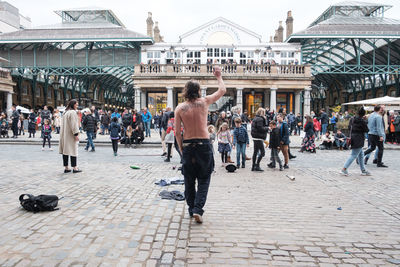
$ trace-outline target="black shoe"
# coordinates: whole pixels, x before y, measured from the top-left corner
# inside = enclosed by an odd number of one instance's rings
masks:
[[[373,162],[373,164],[378,164],[378,163],[377,159],[374,159]]]
[[[170,162],[170,159],[168,158],[163,161],[165,162]]]
[[[266,165],[270,168],[272,168],[272,169],[276,167],[276,166],[270,163],[271,164]]]
[[[88,151],[88,148],[84,147],[86,148],[83,150]]]
[[[285,169],[289,169],[289,167],[286,163],[283,167]]]
[[[160,156],[166,156],[168,154],[165,152]]]
[[[79,169],[77,169],[77,170],[73,169],[73,173],[79,173],[83,171]]]
[[[280,171],[283,171],[284,169],[283,165],[282,167],[281,165],[279,168]]]
[[[245,164],[243,162],[241,167],[244,168],[245,168]]]
[[[258,166],[260,165],[256,165],[254,169],[254,171],[261,172],[265,171]]]
[[[293,155],[289,155],[289,159],[293,159],[297,157],[298,156]]]
[[[91,149],[90,152],[95,152],[95,149]]]
[[[237,164],[236,167],[238,170],[240,168],[240,164]]]
[[[71,169],[64,169],[64,173],[68,173],[71,172]]]
[[[378,167],[388,168],[388,166],[383,164],[384,163],[378,163],[377,166]]]
[[[251,171],[255,171],[255,165],[252,165]]]

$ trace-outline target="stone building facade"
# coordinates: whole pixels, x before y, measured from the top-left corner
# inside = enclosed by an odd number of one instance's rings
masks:
[[[202,87],[202,95],[209,94],[217,89],[217,85],[212,74],[212,65],[220,65],[222,69],[227,88],[227,94],[217,103],[210,108],[215,110],[228,109],[233,105],[241,105],[243,109],[247,109],[250,115],[254,114],[258,107],[269,107],[274,110],[284,107],[289,112],[299,113],[302,109],[302,92],[310,86],[312,78],[309,67],[299,65],[301,58],[301,49],[300,44],[289,44],[283,42],[283,27],[281,22],[277,32],[277,42],[264,42],[258,34],[222,17],[217,18],[194,29],[180,36],[178,41],[173,43],[162,42],[155,34],[159,34],[158,29],[154,27],[150,12],[147,21],[147,32],[154,35],[156,43],[151,45],[143,45],[141,52],[141,65],[135,66],[135,73],[133,77],[135,88],[135,108],[137,109],[147,106],[153,114],[168,106],[173,108],[183,101],[182,90],[187,80],[192,79],[199,81]],[[291,34],[293,27],[293,19],[290,11],[288,12],[287,25],[287,36]]]

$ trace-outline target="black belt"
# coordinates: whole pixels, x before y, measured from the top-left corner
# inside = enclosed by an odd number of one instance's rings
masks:
[[[190,139],[186,140],[183,140],[183,147],[192,146],[201,145],[210,144],[210,140],[208,139]]]

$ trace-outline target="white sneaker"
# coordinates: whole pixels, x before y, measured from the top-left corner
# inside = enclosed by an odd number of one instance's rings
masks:
[[[42,150],[43,151],[46,149],[43,147]]]
[[[201,215],[194,213],[193,216],[196,222],[200,224],[203,223],[203,220]]]
[[[53,148],[48,149],[51,151],[53,151]]]
[[[350,174],[348,172],[347,169],[346,170],[344,169],[341,170],[342,175],[347,176]]]
[[[371,173],[367,170],[363,170],[361,174],[361,175],[366,176],[371,176]]]

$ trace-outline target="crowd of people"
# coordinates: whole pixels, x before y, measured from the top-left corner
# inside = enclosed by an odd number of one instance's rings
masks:
[[[77,108],[76,111],[78,118],[78,128],[80,133],[86,132],[87,142],[85,149],[86,151],[95,152],[95,146],[93,140],[97,138],[97,134],[104,135],[110,135],[110,140],[118,140],[118,142],[125,144],[125,147],[130,147],[134,144],[138,145],[143,142],[144,138],[152,136],[150,130],[152,119],[151,113],[145,108],[138,111],[131,109],[126,109],[120,113],[116,108],[113,112],[95,108],[93,105],[91,108]],[[0,138],[16,138],[22,135],[29,134],[28,138],[35,138],[38,131],[43,141],[42,150],[44,150],[47,143],[50,151],[51,149],[51,141],[53,134],[60,134],[62,119],[65,111],[56,109],[51,111],[45,106],[37,111],[31,109],[29,113],[22,113],[14,104],[9,115],[5,112],[0,112]],[[113,147],[114,155],[117,155],[118,148],[113,141]],[[11,130],[12,134],[11,137],[9,133]]]

